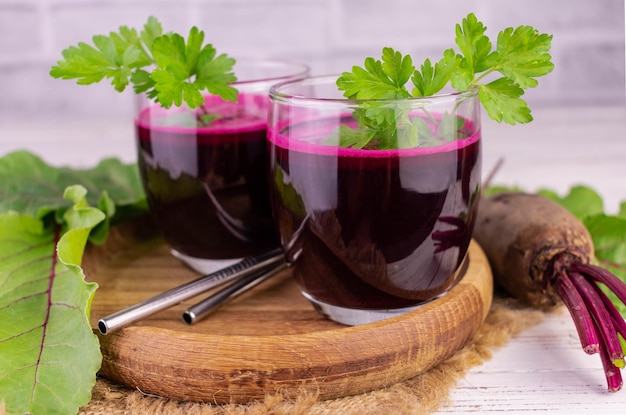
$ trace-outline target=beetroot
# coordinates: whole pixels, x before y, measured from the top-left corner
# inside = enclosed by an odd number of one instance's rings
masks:
[[[509,192],[481,198],[474,236],[485,252],[493,269],[495,282],[505,289],[509,294],[534,307],[545,309],[564,303],[573,318],[584,351],[589,354],[599,353],[601,358],[608,384],[608,390],[612,392],[620,390],[623,383],[620,369],[624,367],[624,355],[619,339],[619,335],[626,339],[626,322],[601,288],[603,286],[613,292],[621,302],[626,303],[626,284],[610,272],[593,264],[594,250],[592,239],[584,225],[564,207],[546,197],[534,194]]]

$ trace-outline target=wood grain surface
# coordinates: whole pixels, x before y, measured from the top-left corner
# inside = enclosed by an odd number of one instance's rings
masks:
[[[480,247],[474,241],[470,247],[468,268],[461,280],[446,295],[411,312],[379,322],[349,327],[326,320],[303,298],[287,270],[224,306],[204,320],[192,326],[184,324],[181,316],[184,309],[199,299],[190,300],[119,331],[100,338],[103,357],[101,373],[104,377],[147,393],[183,400],[223,403],[243,403],[264,398],[266,394],[281,393],[291,398],[304,391],[316,393],[321,400],[356,394],[384,387],[412,377],[433,367],[462,347],[474,334],[486,316],[492,301],[492,277],[488,263]],[[127,226],[114,229],[105,247],[90,247],[86,253],[84,267],[88,280],[99,283],[92,307],[92,327],[96,328],[98,319],[199,276],[170,255],[166,243],[138,226]]]

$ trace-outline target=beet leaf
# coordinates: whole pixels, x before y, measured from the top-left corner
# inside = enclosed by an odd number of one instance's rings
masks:
[[[578,185],[570,188],[569,193],[562,197],[550,190],[546,189],[539,190],[538,193],[555,201],[566,208],[580,220],[584,220],[584,218],[604,213],[604,204],[600,195],[594,190],[585,186]]]
[[[0,400],[8,413],[55,414],[72,414],[89,402],[97,371],[101,363],[99,343],[89,324],[89,310],[97,284],[86,282],[80,265],[84,248],[91,230],[105,219],[105,212],[89,206],[85,200],[86,189],[80,185],[67,188],[63,196],[74,204],[63,212],[61,223],[11,211],[0,214],[0,322]]]
[[[90,242],[101,242],[106,236],[109,226],[147,213],[147,205],[136,164],[123,164],[117,159],[104,159],[96,167],[89,169],[74,169],[67,167],[57,167],[46,164],[41,158],[27,151],[20,150],[6,155],[0,158],[0,213],[12,210],[41,219],[49,219],[53,214],[58,222],[62,221],[63,212],[72,206],[72,202],[60,197],[68,186],[80,185],[87,189],[86,199],[89,204],[107,210],[111,214],[91,233]],[[110,206],[103,206],[107,202]],[[112,199],[114,204],[109,203]]]
[[[136,164],[125,165],[115,159],[105,159],[94,168],[83,170],[50,166],[29,151],[17,151],[0,157],[0,413],[75,414],[79,407],[88,403],[101,361],[98,341],[89,324],[90,304],[97,286],[86,282],[80,264],[86,242],[99,243],[105,241],[109,226],[147,213],[147,207]]]

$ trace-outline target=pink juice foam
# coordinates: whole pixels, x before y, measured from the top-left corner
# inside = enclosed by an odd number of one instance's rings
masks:
[[[151,211],[164,237],[171,247],[189,256],[210,259],[234,258],[256,254],[277,244],[267,195],[266,122],[267,96],[263,95],[242,95],[237,103],[224,102],[215,97],[207,98],[206,107],[208,112],[217,114],[221,117],[207,126],[195,126],[195,114],[181,109],[167,111],[156,105],[141,112],[136,122],[136,132],[138,148],[138,163]],[[175,124],[182,121],[183,126]]]
[[[374,158],[378,159],[404,157],[408,157],[457,151],[462,148],[473,144],[481,138],[478,134],[462,140],[457,140],[434,147],[421,147],[401,149],[389,149],[377,150],[354,148],[345,148],[299,141],[295,140],[291,140],[281,135],[271,134],[267,137],[274,145],[295,151],[320,155],[333,156],[349,158]]]
[[[241,95],[236,103],[223,101],[218,96],[206,96],[204,107],[206,112],[212,114],[218,114],[220,117],[212,121],[207,125],[203,125],[196,117],[203,112],[199,110],[192,110],[182,107],[173,107],[169,109],[156,105],[143,109],[135,122],[138,127],[170,133],[174,136],[192,133],[204,138],[214,136],[221,139],[235,133],[242,133],[250,131],[258,131],[266,128],[267,106],[267,97],[263,95]],[[180,119],[193,124],[189,125],[180,125]],[[168,124],[178,122],[172,126]]]
[[[380,309],[408,307],[443,293],[450,287],[470,242],[477,205],[475,196],[480,187],[480,132],[471,128],[467,138],[446,143],[436,147],[393,150],[372,150],[341,148],[317,144],[334,126],[317,123],[292,127],[279,133],[269,132],[271,182],[270,193],[276,219],[280,227],[281,241],[295,241],[291,254],[295,259],[294,274],[306,293],[321,302],[342,307]]]

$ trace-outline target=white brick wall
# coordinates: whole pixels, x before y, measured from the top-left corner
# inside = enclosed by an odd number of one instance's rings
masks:
[[[74,117],[89,118],[130,117],[133,101],[131,90],[121,96],[108,85],[81,87],[70,81],[52,80],[47,73],[64,47],[92,38],[95,33],[107,33],[121,25],[141,27],[149,15],[157,15],[166,29],[186,33],[193,24],[206,31],[206,38],[220,50],[233,55],[259,55],[304,61],[310,65],[314,74],[338,73],[360,63],[368,55],[379,56],[382,46],[392,46],[413,56],[418,63],[425,57],[437,58],[443,48],[453,46],[455,24],[471,10],[487,25],[490,36],[505,27],[530,24],[545,32],[554,34],[553,53],[556,70],[547,78],[540,80],[540,88],[526,93],[531,105],[552,105],[613,104],[625,102],[625,16],[623,0],[257,0],[0,0],[0,123],[17,118],[25,119]]]

